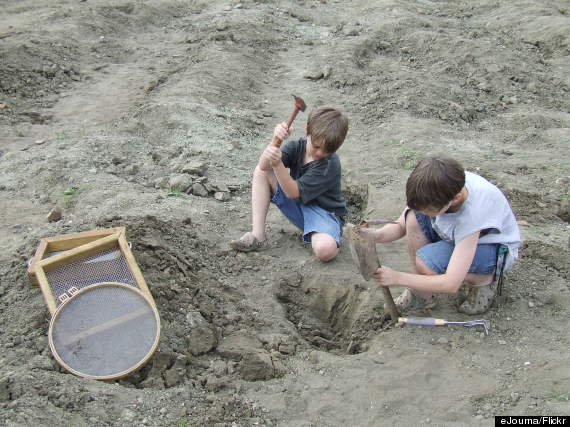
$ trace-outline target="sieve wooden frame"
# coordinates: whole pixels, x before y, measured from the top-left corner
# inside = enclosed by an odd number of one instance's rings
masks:
[[[35,269],[37,264],[45,258],[49,254],[55,252],[67,251],[77,247],[97,240],[104,237],[117,233],[125,233],[125,227],[116,227],[112,228],[56,236],[41,239],[38,247],[32,259],[30,260],[27,271],[28,277],[32,286],[40,287],[40,283],[37,279]]]
[[[52,315],[56,312],[58,308],[47,277],[46,272],[56,268],[88,257],[98,252],[114,247],[118,244],[122,255],[125,259],[128,268],[140,291],[144,293],[150,300],[154,307],[155,303],[144,278],[129,247],[123,227],[122,231],[103,237],[53,256],[42,260],[35,264],[34,272],[49,310]]]
[[[58,363],[68,371],[75,375],[85,378],[99,380],[116,380],[122,378],[139,369],[147,363],[154,354],[158,346],[160,335],[160,317],[154,301],[147,295],[136,288],[127,284],[116,282],[102,282],[85,287],[80,290],[69,299],[62,303],[53,314],[51,318],[48,333],[48,339],[51,352]],[[155,316],[157,331],[154,341],[147,355],[131,368],[112,375],[100,376],[91,375],[82,373],[70,367],[59,355],[55,348],[52,337],[52,331],[59,315],[68,304],[73,303],[74,299],[82,294],[97,288],[110,286],[121,287],[138,294],[147,302]],[[106,327],[113,327],[119,319],[125,321],[133,319],[127,315],[121,318],[108,321],[106,325],[101,325],[92,329],[91,333],[96,333]]]

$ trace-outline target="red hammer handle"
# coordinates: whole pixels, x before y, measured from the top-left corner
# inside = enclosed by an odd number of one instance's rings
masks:
[[[290,128],[297,115],[300,110],[300,109],[296,107],[292,112],[287,121],[287,128]]]
[[[299,108],[295,107],[286,122],[287,128],[290,128],[297,115],[300,110]],[[280,147],[282,141],[279,137],[274,137],[272,141],[272,145],[276,147]]]
[[[281,146],[282,140],[279,138],[278,137],[274,137],[272,141],[272,145],[278,148]]]

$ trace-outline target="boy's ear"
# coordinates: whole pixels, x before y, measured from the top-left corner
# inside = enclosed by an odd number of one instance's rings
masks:
[[[305,124],[304,127],[305,135],[307,132],[307,124]]]
[[[452,203],[455,202],[459,201],[461,199],[463,190],[461,191],[454,196],[451,201]]]

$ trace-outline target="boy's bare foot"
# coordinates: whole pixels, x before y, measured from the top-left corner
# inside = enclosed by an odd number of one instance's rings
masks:
[[[400,312],[408,311],[412,311],[422,309],[431,309],[437,306],[437,302],[434,296],[432,296],[428,299],[423,298],[415,294],[411,289],[407,288],[407,289],[393,301]]]
[[[247,232],[238,240],[232,240],[229,244],[232,249],[242,252],[259,251],[266,250],[269,246],[267,240],[259,241],[251,232]]]

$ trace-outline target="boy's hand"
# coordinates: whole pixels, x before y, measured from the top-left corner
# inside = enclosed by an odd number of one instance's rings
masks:
[[[287,127],[287,126],[286,122],[282,122],[275,127],[273,136],[274,140],[278,139],[281,141],[285,141],[289,136],[291,132],[292,128]]]
[[[379,285],[383,286],[398,285],[398,278],[399,272],[392,269],[384,266],[377,269],[373,276]]]
[[[359,234],[368,237],[373,241],[376,243],[378,238],[379,230],[366,227],[360,227],[359,230]]]
[[[262,154],[262,158],[268,162],[272,167],[276,166],[280,164],[282,160],[282,154],[281,149],[272,145],[268,145]]]

